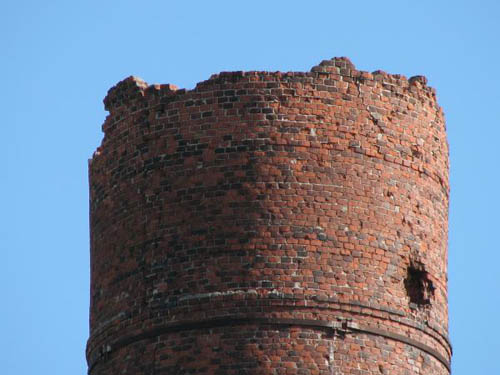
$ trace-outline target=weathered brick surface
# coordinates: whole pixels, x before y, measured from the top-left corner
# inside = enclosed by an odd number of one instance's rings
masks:
[[[101,374],[448,374],[451,349],[448,341],[447,286],[448,149],[442,112],[424,78],[357,71],[347,58],[324,61],[307,73],[233,72],[215,75],[188,91],[169,85],[149,85],[131,76],[110,90],[104,104],[110,113],[103,126],[105,137],[90,163],[91,257],[91,329],[87,352],[90,374]]]

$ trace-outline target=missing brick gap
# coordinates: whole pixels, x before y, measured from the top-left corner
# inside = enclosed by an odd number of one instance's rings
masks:
[[[433,298],[435,289],[432,282],[429,278],[428,272],[425,270],[424,265],[420,262],[411,262],[407,270],[407,275],[404,281],[406,292],[409,298],[410,308],[415,306],[419,308],[430,306],[432,298]]]

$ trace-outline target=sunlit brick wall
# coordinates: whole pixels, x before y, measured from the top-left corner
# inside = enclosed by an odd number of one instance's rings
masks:
[[[433,89],[427,86],[425,78],[357,71],[347,58],[324,61],[307,73],[232,72],[215,75],[192,90],[178,90],[174,85],[151,85],[131,76],[110,90],[104,102],[109,114],[103,126],[104,140],[90,162],[91,264],[91,329],[87,352],[90,374],[367,374],[448,374],[451,349],[448,338],[447,290],[448,149],[443,116]]]

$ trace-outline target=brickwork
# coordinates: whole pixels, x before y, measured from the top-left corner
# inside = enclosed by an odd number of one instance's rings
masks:
[[[334,58],[312,68],[311,72],[232,72],[215,75],[192,90],[177,89],[174,85],[149,85],[137,78],[129,77],[110,90],[104,102],[109,114],[103,126],[104,139],[90,162],[91,290],[90,336],[87,351],[90,374],[285,374],[289,375],[338,374],[448,374],[451,349],[448,339],[447,277],[448,152],[443,115],[425,78],[358,71],[347,58]]]

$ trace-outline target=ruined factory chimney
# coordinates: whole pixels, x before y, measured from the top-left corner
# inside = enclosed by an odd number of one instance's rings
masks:
[[[108,116],[103,126],[104,138],[90,162],[91,293],[90,336],[86,350],[90,375],[143,374],[208,374],[365,375],[450,374],[451,349],[448,337],[447,288],[448,151],[443,114],[425,78],[358,71],[346,57],[322,61],[309,72],[230,72],[217,74],[188,91],[171,85],[150,85],[132,76],[112,87],[104,101]]]

